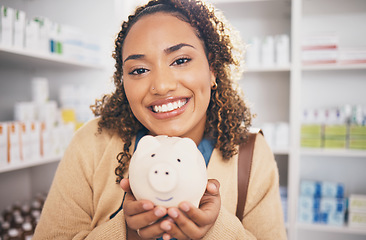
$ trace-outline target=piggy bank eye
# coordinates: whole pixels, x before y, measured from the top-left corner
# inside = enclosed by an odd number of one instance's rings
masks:
[[[151,157],[154,157],[155,155],[156,154],[152,154]]]
[[[177,159],[178,162],[181,162],[181,159]]]

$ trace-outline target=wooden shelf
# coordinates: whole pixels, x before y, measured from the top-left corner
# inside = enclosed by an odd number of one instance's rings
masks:
[[[12,171],[29,168],[37,166],[43,165],[54,162],[60,161],[60,160],[62,156],[60,154],[59,156],[55,156],[46,158],[36,159],[37,160],[22,161],[18,163],[11,164],[5,165],[0,166],[0,173],[10,172]]]
[[[83,68],[88,69],[96,69],[100,70],[105,69],[105,66],[98,64],[94,64],[86,62],[78,61],[74,59],[67,58],[61,55],[53,55],[46,53],[22,49],[18,49],[13,47],[6,47],[0,46],[0,65],[4,67],[16,67],[20,66],[23,68],[39,68],[43,67],[49,69],[59,69],[63,70],[68,69],[79,69]]]

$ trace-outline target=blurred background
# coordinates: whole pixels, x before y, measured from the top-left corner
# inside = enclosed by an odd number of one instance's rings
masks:
[[[359,240],[366,239],[366,72],[366,29],[362,23],[366,22],[366,0],[210,0],[228,19],[239,32],[247,48],[245,55],[246,70],[239,83],[255,116],[253,126],[263,129],[265,137],[274,152],[280,174],[281,197],[289,240],[312,239],[342,239]],[[114,69],[114,62],[111,56],[114,48],[114,39],[122,23],[136,6],[148,1],[116,0],[99,1],[95,0],[54,1],[40,0],[0,0],[0,213],[0,230],[2,235],[8,228],[20,227],[26,218],[32,222],[31,230],[35,226],[59,161],[73,134],[81,125],[93,117],[89,107],[96,99],[113,90],[112,76]]]

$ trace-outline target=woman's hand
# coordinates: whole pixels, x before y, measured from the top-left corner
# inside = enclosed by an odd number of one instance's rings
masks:
[[[191,239],[200,239],[204,237],[214,224],[219,214],[221,203],[221,199],[219,191],[220,183],[216,180],[212,179],[208,181],[206,191],[201,200],[199,208],[194,207],[191,203],[187,202],[183,202],[179,204],[179,208],[168,208],[168,214],[170,218],[163,220],[160,224],[161,229],[165,232],[167,232],[163,235],[163,239],[169,239],[174,237],[180,240]]]
[[[121,179],[120,185],[126,193],[125,199],[123,204],[123,208],[125,216],[127,227],[127,231],[130,239],[135,239],[138,234],[141,238],[145,238],[149,239],[161,237],[165,233],[160,227],[160,223],[162,219],[167,213],[167,209],[159,206],[155,207],[153,203],[147,200],[143,200],[137,201],[133,195],[130,188],[129,179]],[[135,238],[131,237],[135,235]]]

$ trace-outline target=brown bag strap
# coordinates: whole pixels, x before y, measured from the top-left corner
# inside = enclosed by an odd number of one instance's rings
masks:
[[[242,222],[243,217],[248,188],[251,169],[253,153],[255,141],[258,132],[263,134],[261,130],[258,130],[257,133],[249,133],[248,140],[247,142],[243,143],[239,146],[238,161],[238,197],[236,215]]]

